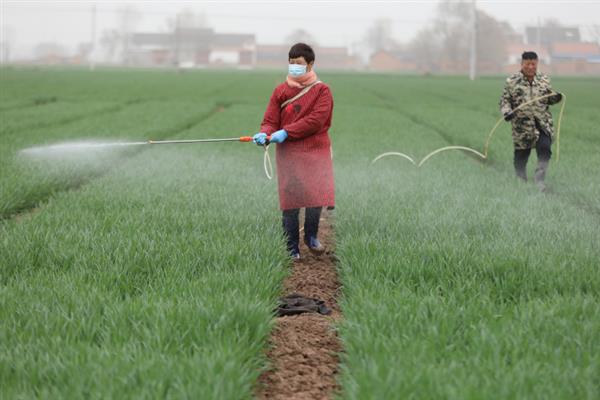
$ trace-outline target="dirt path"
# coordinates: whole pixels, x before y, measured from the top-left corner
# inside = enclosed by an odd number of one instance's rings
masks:
[[[309,297],[315,297],[325,301],[326,306],[334,311],[328,316],[312,313],[278,318],[271,335],[268,355],[272,368],[260,377],[257,395],[258,399],[331,399],[338,389],[336,378],[339,360],[338,354],[341,350],[341,345],[333,325],[342,317],[336,300],[340,288],[335,267],[334,244],[334,233],[331,225],[332,217],[329,212],[324,210],[320,224],[319,238],[327,249],[326,253],[318,257],[310,254],[307,248],[302,244],[301,250],[302,260],[294,263],[292,273],[284,283],[284,296],[293,293],[299,293]]]

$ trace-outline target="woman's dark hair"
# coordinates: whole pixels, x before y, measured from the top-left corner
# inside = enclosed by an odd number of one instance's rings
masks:
[[[531,51],[524,51],[526,52],[522,53],[522,60],[537,60],[538,58],[537,54],[535,52]]]
[[[308,45],[304,43],[296,43],[290,48],[289,52],[288,59],[293,59],[303,57],[305,61],[309,64],[315,60],[315,54],[312,48]]]

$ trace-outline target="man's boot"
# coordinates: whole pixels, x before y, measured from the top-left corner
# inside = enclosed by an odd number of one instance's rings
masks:
[[[527,182],[527,178],[526,171],[525,169],[516,169],[515,172],[516,172],[516,176],[520,179],[526,182]]]
[[[535,179],[534,177],[535,182],[539,189],[543,192],[545,192],[547,188],[546,187],[545,182],[544,182],[547,169],[548,169],[549,161],[545,160],[538,160],[538,163],[535,172]]]
[[[520,179],[526,182],[527,180],[527,173],[526,169],[527,163],[531,149],[515,149],[514,154],[514,165],[516,176]]]

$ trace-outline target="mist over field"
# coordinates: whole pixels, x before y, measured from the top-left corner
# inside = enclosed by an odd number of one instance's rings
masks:
[[[0,10],[0,399],[61,398],[158,398],[237,399],[261,398],[266,371],[281,372],[271,354],[286,358],[302,389],[323,394],[329,384],[342,399],[446,398],[457,399],[600,399],[600,178],[600,34],[598,1],[482,1],[210,2],[4,1]],[[302,40],[316,50],[314,71],[334,96],[333,120],[329,131],[335,180],[336,209],[323,211],[320,238],[327,247],[323,255],[308,254],[301,242],[301,262],[292,261],[286,247],[278,198],[277,144],[264,148],[244,139],[257,133],[275,87],[287,79],[289,46]],[[540,71],[550,76],[552,89],[563,94],[562,102],[550,107],[556,134],[543,192],[534,182],[535,149],[529,158],[527,183],[515,177],[511,128],[498,108],[507,77],[520,71],[523,51],[537,51]],[[314,314],[276,318],[275,313],[286,290],[308,291],[315,282],[336,316]],[[294,317],[318,320],[328,337],[289,324],[287,333],[279,328]],[[325,347],[317,349],[299,344],[305,338]],[[287,348],[279,349],[272,338],[277,334]],[[334,360],[331,365],[318,364],[325,354]],[[230,140],[186,143],[182,140]],[[324,375],[334,383],[315,382]]]
[[[4,398],[84,396],[127,397],[168,393],[171,397],[250,398],[261,370],[273,306],[289,264],[280,227],[276,183],[265,178],[262,147],[240,142],[164,145],[104,146],[113,143],[168,139],[230,138],[256,133],[272,89],[284,77],[279,72],[171,72],[2,69],[1,74],[1,152],[0,329],[0,390]],[[342,397],[486,397],[593,398],[597,396],[599,310],[600,186],[596,112],[600,82],[590,78],[553,79],[553,87],[567,95],[559,161],[551,160],[547,194],[514,178],[509,124],[502,124],[491,142],[487,160],[463,151],[445,151],[434,156],[419,168],[399,156],[372,160],[384,152],[403,152],[418,161],[436,149],[455,144],[482,151],[489,131],[499,117],[496,105],[505,80],[499,76],[470,82],[467,78],[323,73],[319,77],[331,87],[335,101],[332,135],[337,201],[334,218],[344,318],[338,327],[344,349],[340,377]],[[536,155],[532,155],[528,173],[532,174]]]

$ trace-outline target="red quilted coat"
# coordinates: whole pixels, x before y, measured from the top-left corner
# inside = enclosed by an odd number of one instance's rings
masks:
[[[282,143],[276,145],[276,160],[280,206],[281,210],[309,207],[334,206],[335,202],[333,170],[331,155],[331,146],[328,130],[331,124],[333,107],[333,100],[330,89],[325,83],[318,83],[300,98],[281,109],[281,104],[299,93],[302,88],[293,88],[284,83],[276,87],[271,97],[261,125],[261,132],[269,134],[284,128],[288,134],[288,138]]]

